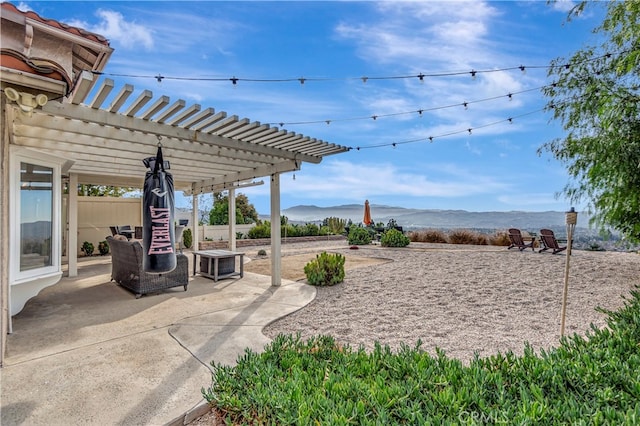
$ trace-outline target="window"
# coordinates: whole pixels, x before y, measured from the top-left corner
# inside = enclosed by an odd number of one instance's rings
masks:
[[[20,227],[20,254],[19,271],[25,271],[53,265],[52,247],[53,231],[53,184],[54,168],[25,162],[20,162],[20,215],[19,219]]]
[[[10,222],[10,258],[11,268],[10,279],[13,285],[61,273],[61,190],[61,165],[64,161],[53,156],[18,147],[12,147],[11,156],[10,203],[11,207]]]

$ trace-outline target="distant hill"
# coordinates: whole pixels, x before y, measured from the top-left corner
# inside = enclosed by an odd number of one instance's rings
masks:
[[[406,229],[436,228],[441,229],[466,228],[473,229],[504,229],[512,227],[528,230],[538,230],[542,228],[565,229],[565,213],[556,211],[535,212],[519,211],[497,212],[474,212],[459,210],[415,209],[372,204],[370,208],[372,219],[377,223],[381,222],[385,224],[391,219],[395,219],[398,224]],[[282,210],[282,214],[286,216],[292,222],[317,222],[329,217],[339,217],[357,223],[361,223],[365,207],[359,203],[329,207],[320,207],[312,205],[300,205]],[[579,214],[577,228],[588,228],[589,217],[584,214]]]

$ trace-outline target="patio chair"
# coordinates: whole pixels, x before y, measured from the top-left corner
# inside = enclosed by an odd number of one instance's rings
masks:
[[[516,247],[521,251],[527,248],[531,248],[534,252],[534,247],[535,239],[532,239],[529,243],[525,243],[522,234],[520,230],[515,228],[509,228],[508,233],[509,239],[511,243],[508,249]]]
[[[113,237],[114,236],[115,236],[119,234],[118,229],[118,227],[116,226],[111,226],[109,227]]]
[[[547,250],[552,250],[552,254],[556,254],[563,251],[567,249],[567,246],[561,247],[552,230],[548,229],[541,229],[540,234],[542,245],[543,246],[539,251],[540,253]]]

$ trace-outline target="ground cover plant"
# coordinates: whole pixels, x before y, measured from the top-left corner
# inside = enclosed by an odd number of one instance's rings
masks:
[[[606,424],[627,425],[640,424],[640,294],[636,290],[618,311],[608,313],[607,328],[593,328],[584,336],[575,335],[563,338],[557,348],[537,353],[527,346],[522,356],[517,356],[510,352],[472,360],[467,366],[439,351],[433,356],[422,350],[419,341],[415,347],[403,346],[397,353],[378,344],[371,352],[339,345],[331,336],[319,336],[303,341],[298,336],[280,335],[260,354],[247,350],[234,368],[213,363],[212,386],[202,391],[205,398],[227,422],[246,424],[517,424]]]

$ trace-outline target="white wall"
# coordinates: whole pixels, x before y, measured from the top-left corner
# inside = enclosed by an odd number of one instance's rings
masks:
[[[110,226],[115,226],[130,225],[134,230],[134,226],[142,226],[142,203],[140,198],[102,197],[98,197],[78,196],[78,255],[83,254],[80,250],[82,244],[86,241],[93,243],[95,249],[94,254],[98,253],[97,247],[99,242],[105,240],[107,236],[111,235]]]
[[[221,240],[228,241],[229,233],[229,229],[227,225],[207,225],[199,227],[199,240],[203,241],[207,239],[215,241]],[[246,236],[249,230],[255,226],[255,224],[236,224],[236,232],[240,232]]]

